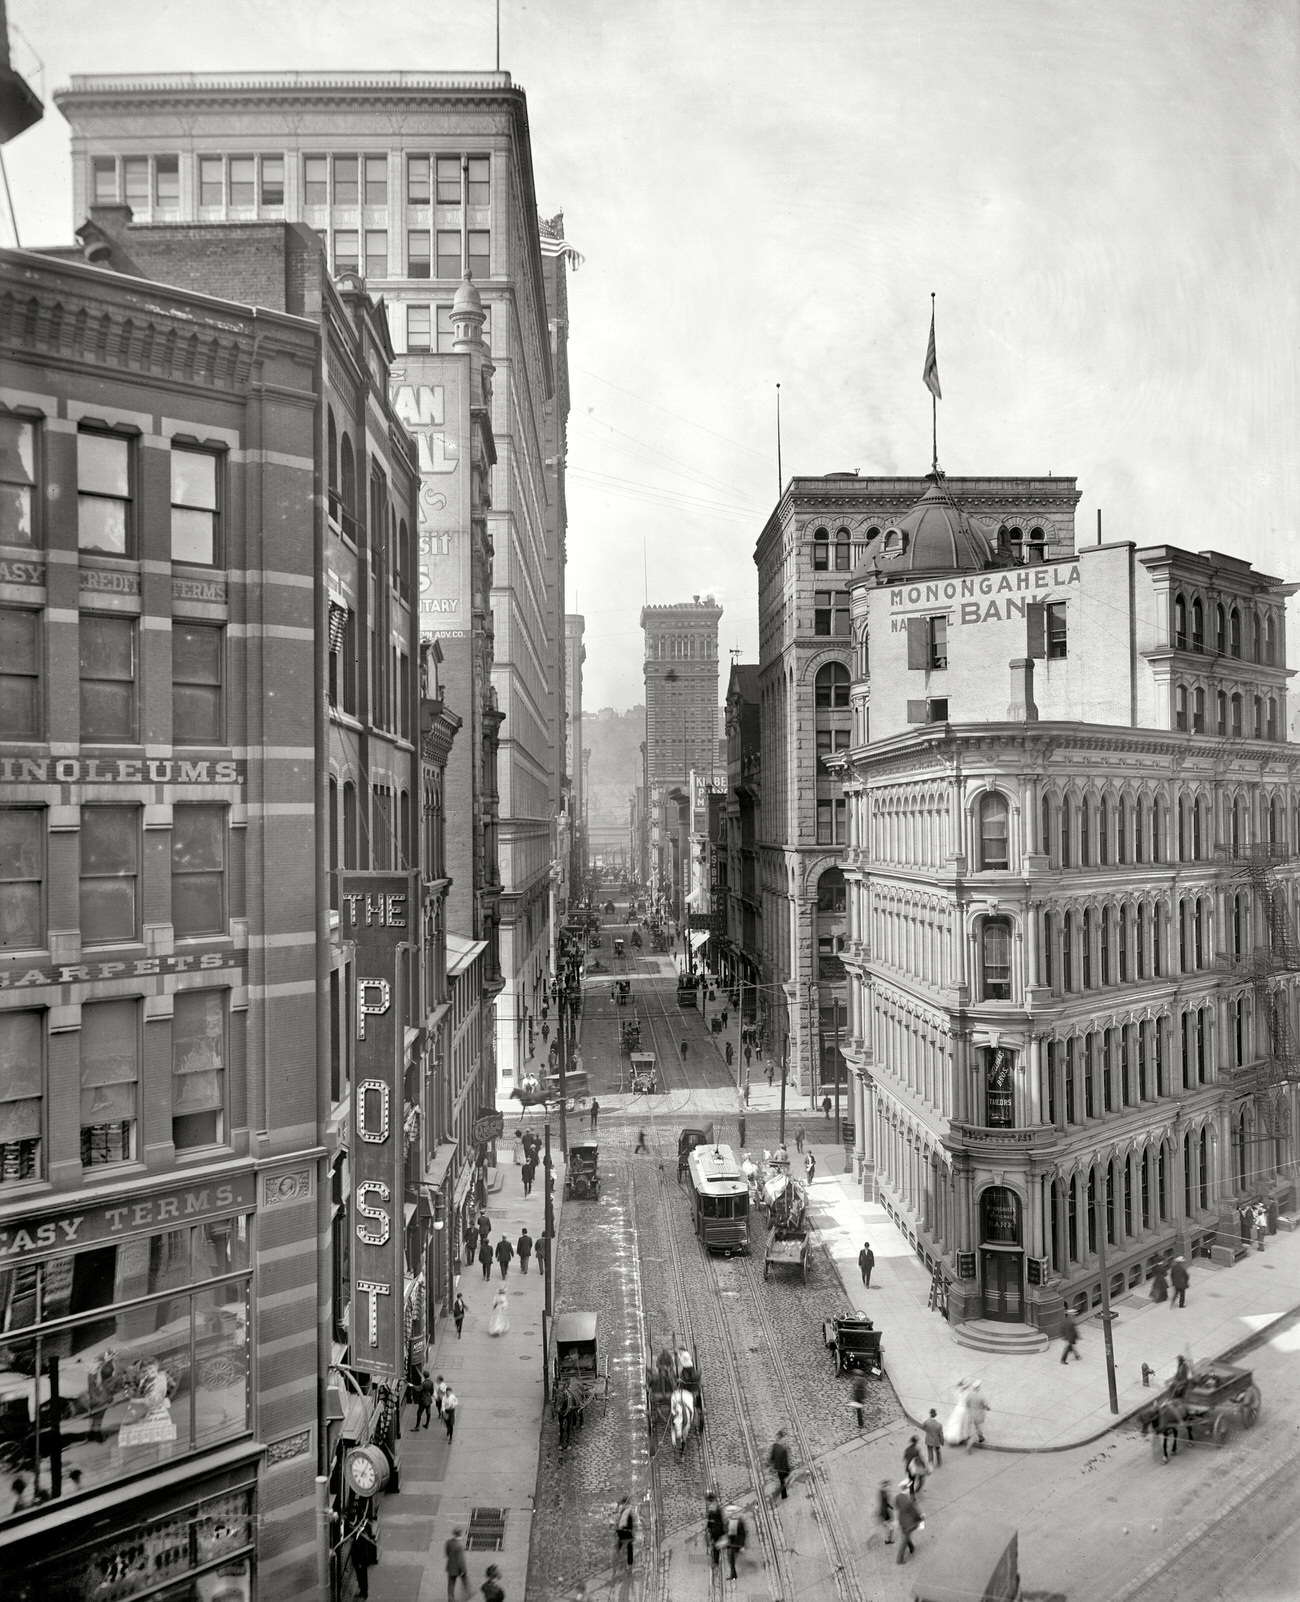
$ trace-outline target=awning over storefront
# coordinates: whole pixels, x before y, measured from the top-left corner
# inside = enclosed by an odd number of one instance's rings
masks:
[[[424,1175],[423,1184],[431,1188],[441,1188],[445,1183],[449,1169],[456,1156],[458,1148],[455,1142],[443,1142],[438,1145]]]
[[[698,951],[710,938],[710,931],[689,931],[689,938],[692,951]]]

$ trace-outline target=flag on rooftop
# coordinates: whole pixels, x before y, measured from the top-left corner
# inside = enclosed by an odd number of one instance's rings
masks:
[[[937,365],[934,312],[934,308],[932,303],[932,318],[922,381],[936,399],[942,398]]]

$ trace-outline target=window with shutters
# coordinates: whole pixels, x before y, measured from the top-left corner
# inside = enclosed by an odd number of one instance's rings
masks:
[[[43,1127],[45,1072],[46,1013],[36,1010],[0,1011],[0,1187],[43,1178]]]
[[[80,924],[83,945],[126,943],[135,941],[139,935],[139,839],[140,809],[134,806],[84,805],[81,810],[80,837]]]
[[[1064,659],[1067,655],[1067,608],[1065,603],[1048,603],[1045,607],[1045,614],[1047,641],[1047,659]]]
[[[175,994],[172,1030],[172,1141],[177,1151],[216,1144],[223,1139],[226,1044],[226,990],[212,991],[180,991]]]
[[[47,815],[44,808],[0,807],[0,952],[7,954],[27,950],[39,950],[45,947],[45,911],[44,894]]]
[[[40,614],[34,609],[0,607],[0,740],[35,739],[41,737],[43,722]]]
[[[129,743],[136,738],[136,624],[134,618],[81,613],[79,627],[80,677],[80,727],[82,742]]]
[[[946,670],[948,663],[948,618],[946,613],[932,616],[908,618],[908,669],[928,671]]]
[[[80,1046],[80,1093],[81,1161],[84,1168],[133,1161],[137,1155],[137,1096],[139,1072],[139,1002],[133,999],[84,1004],[81,1013]]]
[[[173,807],[171,883],[172,889],[172,922],[177,939],[217,935],[226,933],[225,886],[226,850],[226,807],[218,805],[186,804]]]

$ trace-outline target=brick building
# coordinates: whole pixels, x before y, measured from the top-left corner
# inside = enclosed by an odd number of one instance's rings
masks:
[[[1291,1201],[1296,1178],[1297,1037],[1300,751],[1287,743],[1285,601],[1297,588],[1224,554],[1125,542],[1073,548],[1071,480],[1034,481],[993,494],[993,480],[947,482],[935,476],[910,510],[887,519],[851,578],[855,670],[851,750],[835,759],[849,804],[849,1030],[858,1156],[875,1191],[923,1260],[945,1276],[952,1319],[986,1318],[1056,1329],[1063,1308],[1083,1314],[1101,1302],[1103,1248],[1111,1295],[1137,1285],[1175,1251],[1231,1261],[1241,1248],[1245,1208]]]

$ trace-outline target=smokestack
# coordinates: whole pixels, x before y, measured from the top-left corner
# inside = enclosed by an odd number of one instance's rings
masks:
[[[1034,699],[1034,661],[1030,658],[1011,660],[1011,696],[1008,712],[1008,721],[1032,723],[1039,720],[1039,712]]]

